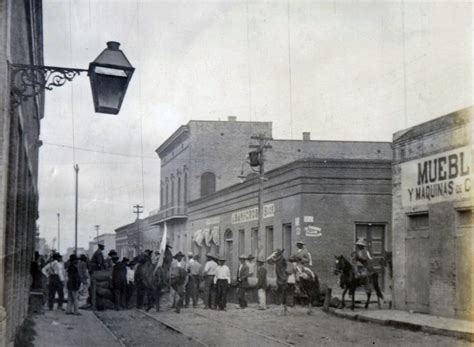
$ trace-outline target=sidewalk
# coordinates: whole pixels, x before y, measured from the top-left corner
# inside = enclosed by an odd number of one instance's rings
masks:
[[[44,314],[39,314],[32,317],[35,323],[34,329],[36,333],[34,343],[35,346],[43,347],[58,346],[123,346],[116,338],[90,310],[80,310],[81,316],[67,315],[62,311],[54,310],[52,311],[46,310]]]
[[[352,312],[350,308],[340,309],[335,309],[331,308],[328,312],[340,317],[364,322],[368,322],[408,329],[414,331],[420,331],[428,333],[448,336],[465,339],[469,341],[474,341],[474,322],[465,320],[448,318],[426,314],[416,313],[411,313],[406,311],[394,310],[366,310],[359,308]]]

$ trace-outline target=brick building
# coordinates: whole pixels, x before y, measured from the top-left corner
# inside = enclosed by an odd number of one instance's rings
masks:
[[[38,196],[38,161],[40,121],[44,114],[44,101],[43,94],[23,100],[19,106],[13,106],[14,101],[19,101],[11,95],[12,87],[10,80],[12,76],[9,63],[17,63],[43,65],[42,6],[40,1],[27,0],[23,1],[5,0],[0,3],[0,166],[0,346],[12,346],[16,331],[27,315],[30,281],[29,266],[33,256],[35,245]]]
[[[258,188],[257,179],[250,177],[242,183],[241,174],[250,172],[246,159],[252,135],[261,134],[271,137],[272,131],[270,122],[239,122],[233,117],[226,121],[192,121],[181,127],[156,150],[162,161],[161,170],[160,210],[145,219],[148,225],[160,228],[167,222],[170,242],[176,251],[192,251],[204,257],[207,252],[213,251],[226,256],[232,269],[241,253],[255,253],[258,247],[266,256],[271,249],[282,247],[286,249],[287,255],[294,251],[294,242],[298,239],[304,239],[313,255],[315,269],[325,282],[333,283],[336,279],[332,274],[334,254],[350,255],[356,236],[367,237],[374,253],[380,258],[391,246],[391,163],[392,151],[389,143],[371,142],[311,141],[309,133],[305,133],[302,140],[271,140],[272,148],[265,153],[266,178],[264,196],[264,230],[257,234],[257,204]],[[117,229],[117,241],[128,230],[132,228],[132,224]],[[200,244],[198,234],[208,235]],[[157,241],[161,240],[161,231],[157,231]]]
[[[472,189],[472,142],[473,134],[472,121],[474,114],[474,108],[467,108],[396,133],[393,137],[394,158],[393,175],[393,229],[394,303],[396,308],[412,310],[450,317],[474,318],[474,309],[473,227],[473,198]]]
[[[149,218],[139,219],[140,226],[138,228],[138,224],[137,220],[134,222],[115,229],[116,250],[120,257],[125,257],[132,259],[138,254],[138,250],[154,249],[155,250],[159,249],[159,243],[161,239],[161,232],[160,227],[156,224],[152,224],[153,217],[147,217]]]

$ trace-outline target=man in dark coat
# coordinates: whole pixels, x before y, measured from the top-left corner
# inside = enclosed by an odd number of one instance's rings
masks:
[[[91,272],[103,270],[105,269],[105,264],[104,257],[102,251],[104,250],[104,246],[102,243],[98,243],[98,248],[94,253],[91,259],[90,264],[90,270]]]
[[[171,286],[178,296],[178,299],[176,305],[175,312],[180,314],[180,310],[183,305],[185,295],[187,280],[188,275],[185,268],[181,263],[185,255],[181,252],[179,252],[174,256],[177,262],[171,264],[170,273],[170,284]]]
[[[243,309],[247,307],[246,293],[250,286],[248,280],[250,273],[249,268],[246,263],[247,257],[248,256],[242,255],[239,258],[241,263],[238,270],[237,275],[237,279],[238,289],[239,293],[238,298],[240,308]]]
[[[114,264],[112,270],[112,286],[114,295],[114,299],[115,309],[118,310],[121,308],[126,308],[126,300],[127,278],[127,268],[125,262],[119,262],[119,257],[115,255],[111,258]]]

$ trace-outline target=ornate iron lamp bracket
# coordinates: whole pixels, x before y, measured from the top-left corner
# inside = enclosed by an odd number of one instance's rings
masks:
[[[55,87],[59,87],[63,85],[68,81],[71,81],[82,72],[86,72],[89,70],[71,68],[48,66],[17,64],[10,64],[11,92],[11,103],[13,107],[17,107],[24,101],[39,94],[44,90],[51,90]]]

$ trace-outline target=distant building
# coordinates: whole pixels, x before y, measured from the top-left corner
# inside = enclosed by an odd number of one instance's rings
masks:
[[[394,303],[396,308],[428,313],[444,316],[474,319],[474,234],[473,211],[474,207],[473,194],[473,126],[474,108],[467,108],[395,133],[393,137],[394,160],[393,175],[393,242]]]
[[[138,248],[143,251],[147,249],[158,250],[159,248],[161,237],[161,231],[159,226],[150,224],[150,218],[139,219],[140,226],[139,228],[137,220],[133,223],[122,226],[116,229],[116,249],[120,257],[127,257],[132,260],[138,253]]]
[[[0,7],[0,134],[0,207],[0,347],[12,345],[19,326],[23,323],[28,311],[28,301],[30,282],[29,266],[35,252],[36,223],[38,216],[38,169],[40,123],[44,115],[44,91],[33,97],[22,99],[13,92],[21,89],[21,84],[14,88],[13,82],[18,82],[22,80],[21,76],[13,73],[12,63],[44,65],[43,55],[42,1],[29,1],[3,0]],[[23,81],[29,79],[23,76]]]

